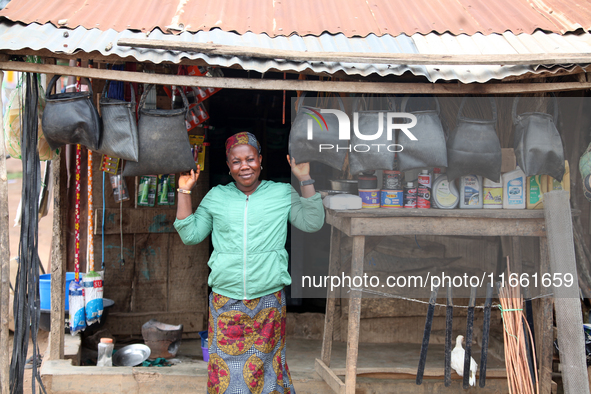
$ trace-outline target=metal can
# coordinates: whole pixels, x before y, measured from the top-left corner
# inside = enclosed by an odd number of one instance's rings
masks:
[[[402,208],[404,199],[403,194],[403,190],[381,190],[381,207],[388,208]]]
[[[404,189],[404,208],[416,208],[417,206],[417,188],[414,186],[412,182],[408,182]]]
[[[392,170],[383,170],[383,175],[382,190],[402,190],[402,177],[400,171]]]
[[[380,189],[359,189],[359,195],[362,200],[362,208],[380,208]]]

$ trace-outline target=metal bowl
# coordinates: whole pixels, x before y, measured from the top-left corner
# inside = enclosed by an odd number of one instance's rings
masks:
[[[112,361],[114,366],[134,366],[138,365],[142,363],[150,357],[151,351],[149,347],[143,344],[133,344],[124,347],[120,349],[113,354]]]
[[[343,191],[353,194],[357,194],[358,192],[358,181],[356,180],[330,180],[332,190]]]

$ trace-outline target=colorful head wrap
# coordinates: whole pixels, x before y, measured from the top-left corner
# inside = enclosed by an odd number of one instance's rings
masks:
[[[226,150],[226,155],[228,155],[230,151],[234,146],[246,144],[253,146],[257,150],[260,155],[261,151],[261,147],[257,139],[252,133],[244,131],[245,132],[240,132],[235,134],[227,139],[225,144]]]

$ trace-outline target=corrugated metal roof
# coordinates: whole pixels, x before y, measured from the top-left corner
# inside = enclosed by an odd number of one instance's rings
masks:
[[[12,21],[26,23],[51,23],[57,26],[60,21],[67,21],[66,26],[71,29],[81,26],[89,29],[98,28],[104,31],[111,29],[122,32],[128,29],[149,32],[157,28],[165,32],[169,27],[185,29],[190,32],[207,31],[218,28],[228,32],[266,34],[270,36],[309,35],[319,36],[326,32],[334,34],[341,33],[348,37],[375,35],[379,36],[386,35],[444,33],[472,35],[479,32],[485,34],[510,32],[517,33],[532,33],[537,30],[562,33],[575,31],[581,28],[587,31],[591,29],[591,2],[587,0],[575,2],[571,0],[350,0],[302,0],[296,1],[278,0],[81,0],[12,0],[0,14]]]
[[[184,59],[201,59],[211,65],[223,67],[239,66],[244,69],[263,73],[270,70],[301,72],[308,69],[316,73],[334,74],[341,71],[349,75],[367,76],[374,73],[381,76],[400,75],[408,71],[418,76],[423,76],[432,82],[440,80],[458,80],[465,83],[482,82],[530,73],[553,72],[565,69],[571,71],[580,66],[573,65],[519,66],[437,66],[379,65],[360,63],[318,62],[301,62],[231,57],[174,51],[121,47],[115,44],[121,38],[145,38],[146,34],[127,30],[119,33],[111,29],[104,31],[79,27],[73,30],[57,28],[51,24],[40,25],[35,23],[27,25],[5,21],[0,23],[0,50],[47,49],[52,52],[73,55],[80,51],[88,53],[97,51],[104,55],[116,55],[122,58],[130,56],[141,62],[161,63],[166,62],[179,63]],[[587,53],[591,52],[591,33],[561,35],[553,33],[537,32],[531,35],[510,33],[485,35],[479,33],[472,36],[432,33],[427,35],[415,34],[410,37],[406,35],[393,36],[389,35],[377,36],[372,34],[364,38],[349,38],[342,34],[335,35],[324,33],[318,37],[310,36],[270,37],[265,34],[246,33],[241,35],[216,29],[211,31],[194,33],[185,32],[177,36],[165,34],[156,29],[149,35],[149,39],[192,42],[316,52],[400,53],[443,54],[468,54]]]

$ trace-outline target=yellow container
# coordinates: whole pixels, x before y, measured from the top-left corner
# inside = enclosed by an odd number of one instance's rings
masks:
[[[565,161],[565,172],[563,177],[562,182],[559,182],[555,179],[547,175],[547,180],[548,184],[547,189],[548,191],[559,190],[565,190],[570,192],[570,172],[569,165],[568,161]]]

